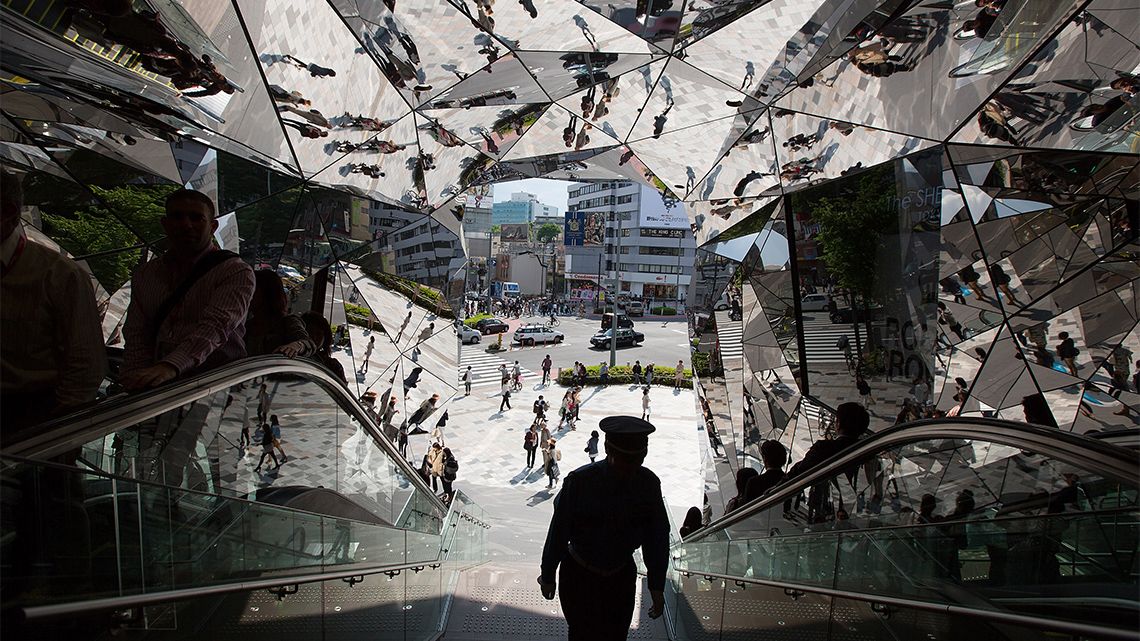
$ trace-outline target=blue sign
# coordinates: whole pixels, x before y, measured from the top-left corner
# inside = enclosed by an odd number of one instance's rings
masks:
[[[585,235],[586,212],[579,211],[577,212],[566,212],[565,216],[564,231],[564,242],[565,246],[580,246],[584,245]]]

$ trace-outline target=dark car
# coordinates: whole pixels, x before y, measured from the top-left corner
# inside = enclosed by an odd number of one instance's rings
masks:
[[[642,343],[645,339],[644,334],[630,329],[622,329],[618,328],[617,343],[618,347],[636,345]],[[611,344],[611,330],[606,330],[593,336],[590,341],[593,346],[603,348],[608,348]]]
[[[617,316],[618,329],[634,328],[633,322],[625,313],[619,313]],[[609,328],[613,322],[614,315],[611,311],[603,314],[601,321],[601,329],[605,330]]]
[[[508,323],[496,318],[485,318],[475,322],[475,328],[483,335],[496,334],[506,332],[509,328]]]

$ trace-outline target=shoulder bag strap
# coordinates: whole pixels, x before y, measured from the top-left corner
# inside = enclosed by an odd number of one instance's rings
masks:
[[[204,276],[215,267],[230,259],[240,257],[233,252],[226,250],[217,250],[201,258],[193,267],[188,275],[179,285],[159,306],[152,321],[152,339],[156,340],[161,326],[174,307],[186,296],[191,288]]]

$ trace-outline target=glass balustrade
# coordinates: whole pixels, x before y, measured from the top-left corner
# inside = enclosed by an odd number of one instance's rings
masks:
[[[1108,637],[1135,629],[1136,613],[1140,608],[1140,510],[1135,473],[1118,474],[1136,464],[1134,454],[1093,444],[1084,452],[1079,437],[1041,453],[1027,440],[972,438],[926,438],[870,448],[823,473],[776,489],[760,510],[697,535],[672,547],[670,587],[675,596],[674,620],[679,639],[744,639],[762,629],[772,639],[837,638],[1019,639],[1042,632],[1038,626],[1001,617],[1020,614],[1047,627],[1050,620],[1094,627]],[[945,606],[983,613],[992,611],[992,617],[969,615]]]
[[[132,608],[132,615],[113,624],[118,634],[165,638],[247,637],[251,630],[277,629],[282,634],[312,633],[319,638],[357,637],[361,629],[375,630],[370,639],[429,639],[441,632],[459,571],[485,560],[484,512],[460,491],[445,508],[402,464],[368,418],[319,377],[300,371],[255,377],[238,384],[203,385],[179,397],[173,409],[169,401],[140,399],[126,426],[101,428],[98,413],[75,423],[94,436],[53,442],[39,457],[0,456],[0,561],[6,609],[67,606],[104,598],[157,595],[174,590],[206,590],[263,581],[282,589],[222,593]],[[76,622],[58,618],[35,621],[20,633],[26,638],[57,638],[75,628]],[[357,571],[362,574],[345,579],[293,584],[326,572]],[[398,570],[369,575],[378,566],[404,566]],[[276,439],[270,437],[274,423],[281,427]]]

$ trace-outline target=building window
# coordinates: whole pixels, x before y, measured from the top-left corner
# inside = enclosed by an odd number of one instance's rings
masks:
[[[630,203],[632,200],[632,195],[617,196],[617,204],[621,204]]]
[[[669,256],[681,256],[685,254],[683,248],[675,247],[663,247],[641,246],[640,245],[638,253],[642,255]]]

